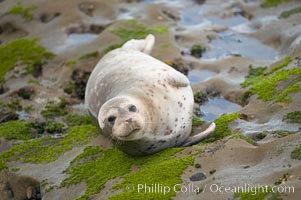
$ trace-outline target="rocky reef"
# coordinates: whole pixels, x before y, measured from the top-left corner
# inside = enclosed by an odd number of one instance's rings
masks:
[[[239,199],[298,199],[301,195],[301,70],[301,2],[296,0],[261,0],[209,1],[201,0],[177,1],[159,0],[66,1],[2,0],[0,5],[0,196],[2,200],[17,199],[71,200],[76,199]],[[85,87],[90,74],[99,59],[109,51],[119,47],[128,40],[143,38],[150,33],[156,35],[156,43],[152,56],[164,62],[187,76],[193,88],[195,101],[192,134],[198,133],[213,121],[218,125],[215,132],[199,144],[184,148],[172,148],[146,157],[132,157],[115,148],[92,123],[84,105]],[[240,186],[253,190],[238,190]]]

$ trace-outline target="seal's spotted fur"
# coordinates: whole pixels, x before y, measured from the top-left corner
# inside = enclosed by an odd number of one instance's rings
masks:
[[[85,98],[88,109],[91,115],[101,128],[104,135],[111,138],[114,143],[121,149],[127,153],[134,155],[143,155],[153,153],[169,147],[194,144],[199,141],[199,137],[195,136],[191,139],[187,140],[191,132],[193,109],[193,94],[188,80],[185,76],[164,63],[148,55],[153,47],[155,39],[153,35],[149,35],[143,40],[131,40],[126,43],[120,48],[112,51],[105,55],[99,62],[93,71],[87,83]],[[212,126],[205,134],[211,133],[214,129]]]

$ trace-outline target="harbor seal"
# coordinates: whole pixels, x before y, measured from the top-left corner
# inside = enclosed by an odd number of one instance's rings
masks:
[[[154,45],[155,39],[154,35],[148,35],[145,39],[139,40],[134,39],[127,42],[120,48],[113,50],[102,57],[92,72],[87,83],[85,95],[85,103],[92,118],[102,131],[105,136],[111,139],[116,146],[126,153],[133,155],[144,155],[151,154],[170,147],[191,145],[196,143],[214,131],[215,123],[211,124],[208,129],[203,132],[192,137],[189,137],[192,129],[193,103],[194,105],[193,93],[188,79],[182,74],[166,64],[149,55]]]

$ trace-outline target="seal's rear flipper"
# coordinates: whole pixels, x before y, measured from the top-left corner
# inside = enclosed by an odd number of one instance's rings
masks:
[[[186,146],[190,146],[198,143],[202,140],[206,138],[207,136],[214,132],[215,128],[216,128],[216,124],[213,122],[206,130],[194,136],[188,138],[181,146],[185,147]]]
[[[121,48],[127,50],[135,50],[143,52],[147,54],[150,54],[153,48],[155,42],[155,38],[154,35],[150,34],[144,39],[138,40],[134,39],[130,40],[124,44]]]

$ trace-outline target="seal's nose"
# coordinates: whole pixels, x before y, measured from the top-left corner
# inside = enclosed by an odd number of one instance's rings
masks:
[[[131,123],[132,122],[132,118],[128,118],[130,119],[125,120],[126,122]]]

